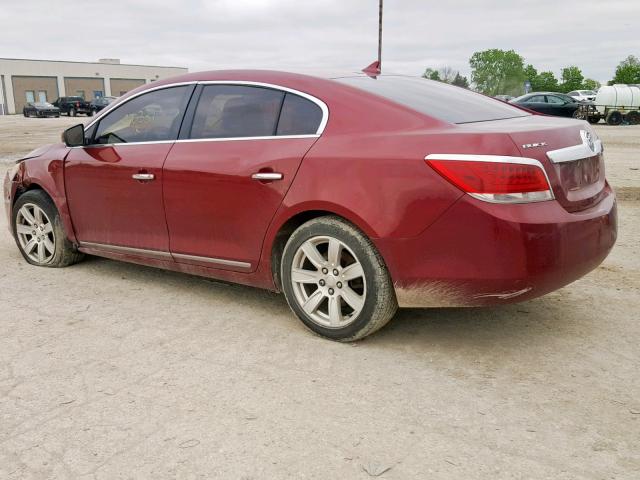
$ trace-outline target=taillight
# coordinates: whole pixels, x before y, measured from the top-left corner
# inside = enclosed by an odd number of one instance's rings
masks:
[[[540,162],[534,159],[518,157],[483,155],[431,154],[424,159],[436,172],[463,191],[480,200],[496,203],[519,203],[536,202],[550,200],[554,198],[547,175]]]

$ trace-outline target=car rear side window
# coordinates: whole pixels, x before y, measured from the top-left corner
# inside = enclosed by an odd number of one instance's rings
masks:
[[[323,118],[323,113],[321,109],[317,104],[298,95],[287,93],[284,100],[278,124],[277,135],[307,135],[316,134]]]
[[[136,97],[113,110],[100,120],[93,143],[102,144],[141,142],[176,140],[181,122],[192,87],[188,86],[179,86],[153,91]]]
[[[547,98],[547,103],[552,104],[557,104],[562,105],[566,102],[564,100],[559,97],[555,96],[548,95]]]
[[[278,118],[285,94],[281,91],[273,89],[253,86],[237,85],[208,85],[203,88],[195,113],[191,130],[190,139],[261,137],[275,135]]]
[[[352,86],[380,96],[426,115],[451,123],[457,124],[496,120],[528,116],[529,114],[504,102],[478,94],[466,89],[449,85],[444,83],[420,78],[388,75],[382,75],[374,78],[366,76],[335,78],[338,82]]]

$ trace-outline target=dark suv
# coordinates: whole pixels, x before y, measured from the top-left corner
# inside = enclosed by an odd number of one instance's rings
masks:
[[[85,101],[82,97],[76,96],[71,97],[60,97],[52,104],[59,108],[61,113],[70,116],[75,116],[78,114],[85,114],[88,116],[92,116],[94,112],[90,103]]]

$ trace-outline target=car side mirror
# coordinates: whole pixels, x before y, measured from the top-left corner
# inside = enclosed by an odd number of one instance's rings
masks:
[[[78,124],[71,127],[64,131],[62,135],[62,139],[66,146],[71,147],[84,146],[85,143],[84,126],[83,124]]]

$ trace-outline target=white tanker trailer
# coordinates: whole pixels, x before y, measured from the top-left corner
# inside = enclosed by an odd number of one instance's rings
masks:
[[[611,86],[602,86],[598,91],[595,100],[595,107],[599,114],[598,118],[604,118],[609,125],[620,125],[625,121],[632,125],[640,124],[640,86],[636,85],[631,85],[618,84]]]

